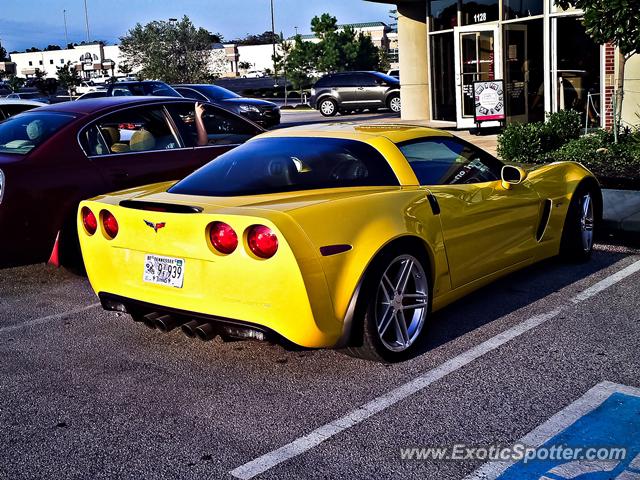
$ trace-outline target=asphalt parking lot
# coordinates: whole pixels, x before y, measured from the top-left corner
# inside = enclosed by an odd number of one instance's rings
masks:
[[[400,448],[437,445],[510,443],[520,438],[602,381],[640,387],[640,294],[640,250],[629,246],[598,245],[591,263],[570,266],[553,259],[505,278],[432,316],[424,352],[412,360],[397,365],[382,365],[351,358],[338,351],[287,350],[277,345],[255,342],[205,342],[189,339],[178,331],[162,334],[131,321],[126,315],[101,311],[86,279],[41,264],[0,271],[0,479],[73,478],[261,478],[399,478],[460,479],[473,472],[483,461],[409,461],[400,459]]]

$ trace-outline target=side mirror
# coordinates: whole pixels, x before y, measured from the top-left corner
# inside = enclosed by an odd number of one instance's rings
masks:
[[[522,168],[517,166],[510,165],[506,165],[502,167],[501,174],[502,187],[507,190],[513,186],[521,183],[526,179],[527,175],[526,171]]]

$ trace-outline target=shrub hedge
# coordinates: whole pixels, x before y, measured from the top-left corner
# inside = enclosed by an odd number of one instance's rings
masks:
[[[614,143],[613,133],[601,129],[581,137],[581,119],[577,112],[566,110],[550,115],[546,123],[536,122],[525,124],[509,124],[498,138],[498,154],[505,162],[541,164],[556,161],[573,161],[581,163],[596,175],[605,188],[627,188],[640,189],[640,131],[626,130],[619,135],[618,143]]]

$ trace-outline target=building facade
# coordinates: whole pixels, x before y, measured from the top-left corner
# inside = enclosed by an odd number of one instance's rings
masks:
[[[469,128],[474,127],[473,112],[474,108],[473,81],[504,80],[504,96],[507,122],[527,122],[543,120],[546,114],[570,108],[581,112],[585,126],[593,127],[609,126],[613,119],[611,105],[618,80],[618,59],[614,46],[595,44],[586,33],[581,23],[582,12],[578,10],[564,10],[554,4],[553,0],[371,0],[397,4],[399,14],[398,25],[403,109],[403,118],[430,120],[436,124]]]

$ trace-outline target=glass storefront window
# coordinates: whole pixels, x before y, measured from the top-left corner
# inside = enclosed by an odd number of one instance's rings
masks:
[[[503,0],[504,10],[504,20],[515,19],[530,16],[540,15],[543,14],[543,8],[544,0]]]
[[[543,37],[543,21],[540,19],[523,22],[512,23],[504,25],[504,32],[505,100],[509,122],[524,122],[543,121],[545,117],[544,110],[544,68]]]
[[[472,25],[491,21],[495,21],[499,19],[499,4],[498,0],[462,0],[462,25]]]
[[[448,30],[457,26],[457,20],[458,4],[457,0],[433,0],[429,2],[429,14],[431,17],[431,31]]]
[[[463,107],[462,116],[467,117],[472,117],[474,113],[475,100],[473,90],[473,81],[487,81],[495,79],[494,36],[493,31],[480,31],[478,32],[460,33],[461,57],[462,67],[461,71],[463,96],[462,107]]]
[[[582,113],[584,121],[587,115],[589,125],[596,126],[600,125],[599,111],[601,113],[600,90],[600,47],[586,33],[580,19],[573,17],[561,17],[556,19],[557,43],[557,68],[555,82],[556,87],[556,110],[573,109]]]
[[[455,80],[454,36],[453,33],[443,33],[430,36],[431,54],[432,92],[432,117],[435,120],[448,121],[456,121]]]

